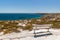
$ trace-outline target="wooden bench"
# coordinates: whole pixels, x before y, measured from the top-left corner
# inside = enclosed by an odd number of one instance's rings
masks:
[[[36,32],[34,31],[41,29],[47,29],[47,32],[51,32],[48,30],[52,28],[52,24],[43,24],[41,25],[33,24],[34,33],[36,36]]]

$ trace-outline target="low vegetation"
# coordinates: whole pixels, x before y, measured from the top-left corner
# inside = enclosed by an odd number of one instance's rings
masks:
[[[20,27],[16,26],[18,24],[14,22],[12,23],[13,22],[8,22],[8,23],[7,25],[6,21],[2,21],[1,23],[0,21],[0,32],[4,32],[4,34],[10,33],[13,32],[21,32],[17,29]]]

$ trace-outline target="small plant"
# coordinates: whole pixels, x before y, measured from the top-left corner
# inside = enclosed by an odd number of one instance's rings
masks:
[[[11,32],[9,29],[4,29],[3,33],[4,31],[4,34],[7,34]]]
[[[31,31],[32,30],[32,26],[30,25],[28,25],[24,27],[24,30],[28,30]]]

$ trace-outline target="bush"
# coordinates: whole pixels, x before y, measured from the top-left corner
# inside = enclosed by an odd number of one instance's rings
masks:
[[[54,24],[53,22],[53,28],[58,28],[59,30],[60,26],[60,23],[55,22]]]
[[[32,26],[28,25],[24,27],[24,30],[28,30],[31,31],[33,29]]]

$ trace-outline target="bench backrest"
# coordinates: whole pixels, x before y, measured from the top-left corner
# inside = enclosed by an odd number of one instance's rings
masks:
[[[35,30],[36,28],[39,29],[39,28],[42,29],[48,29],[52,27],[52,24],[44,24],[40,25],[34,24],[33,26]]]

